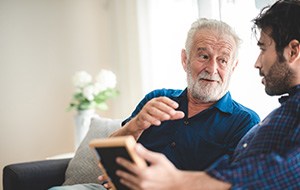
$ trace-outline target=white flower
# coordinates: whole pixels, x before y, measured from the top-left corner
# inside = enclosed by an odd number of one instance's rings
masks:
[[[73,77],[73,84],[77,87],[83,88],[85,86],[92,82],[92,78],[90,74],[85,71],[80,71],[76,73],[75,74]]]
[[[106,102],[108,99],[118,95],[118,91],[115,89],[116,83],[116,78],[115,74],[111,71],[107,70],[101,70],[97,76],[95,81],[92,81],[92,76],[85,71],[80,71],[75,74],[72,79],[75,86],[75,92],[69,106],[68,110],[75,109],[79,111],[82,110],[94,109],[96,108],[102,110],[108,109]]]
[[[101,83],[97,82],[94,84],[94,93],[95,95],[107,89],[105,85]]]
[[[109,88],[115,88],[116,84],[116,76],[112,71],[106,70],[104,70],[104,69],[100,71],[96,77],[96,81],[102,85],[104,89]]]
[[[85,87],[84,87],[82,92],[84,97],[90,101],[93,101],[94,99],[94,90],[95,92],[94,87],[93,85],[89,85]]]

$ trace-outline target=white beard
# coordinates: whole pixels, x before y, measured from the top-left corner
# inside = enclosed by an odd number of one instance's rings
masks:
[[[205,71],[202,72],[198,75],[196,80],[193,79],[191,71],[189,67],[188,66],[187,78],[188,88],[193,98],[194,98],[202,102],[212,102],[217,101],[223,97],[228,90],[231,73],[232,72],[228,72],[225,77],[224,82],[225,80],[225,84],[221,79],[222,78],[218,75],[220,74],[211,75]],[[210,83],[201,79],[203,79],[213,80],[216,82],[212,82]]]

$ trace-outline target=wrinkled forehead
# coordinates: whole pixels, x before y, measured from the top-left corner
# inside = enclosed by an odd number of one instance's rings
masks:
[[[218,50],[222,49],[227,51],[229,53],[234,53],[236,50],[236,43],[233,37],[229,34],[223,33],[220,31],[209,29],[202,29],[195,33],[194,38],[194,46],[198,46],[200,45],[209,47],[213,49],[218,49]]]

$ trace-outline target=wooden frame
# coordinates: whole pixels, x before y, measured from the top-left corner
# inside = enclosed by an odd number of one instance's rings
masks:
[[[138,165],[140,167],[147,167],[146,161],[139,157],[134,150],[134,147],[136,143],[135,139],[131,136],[122,136],[120,137],[115,137],[100,139],[95,139],[90,142],[90,147],[94,149],[96,154],[97,159],[99,162],[99,166],[104,176],[108,176],[110,180],[109,182],[113,190],[125,190],[129,189],[120,183],[120,178],[115,174],[116,170],[124,170],[128,172],[127,170],[116,163],[116,157],[122,157],[131,161]]]

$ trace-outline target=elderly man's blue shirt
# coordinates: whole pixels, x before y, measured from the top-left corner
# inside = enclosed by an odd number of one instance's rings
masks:
[[[144,99],[140,102],[135,110],[129,118],[122,123],[124,124],[136,115],[148,101],[155,97],[164,96],[168,97],[180,104],[178,110],[184,111],[185,115],[184,119],[164,121],[160,126],[152,126],[143,132],[138,141],[148,149],[165,154],[169,160],[171,160],[177,168],[187,170],[203,170],[206,168],[218,158],[225,154],[231,155],[237,144],[246,132],[253,126],[259,122],[259,116],[253,111],[232,100],[230,93],[228,92],[214,105],[190,118],[187,118],[188,112],[187,90],[160,89],[153,91],[146,95]]]

